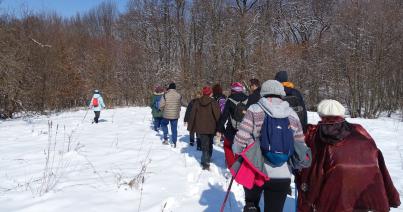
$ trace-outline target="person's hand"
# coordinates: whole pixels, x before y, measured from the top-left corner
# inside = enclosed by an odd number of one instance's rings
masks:
[[[184,122],[183,126],[184,124],[185,128],[187,126],[187,122]]]
[[[216,132],[216,136],[221,138],[222,134],[220,132]]]

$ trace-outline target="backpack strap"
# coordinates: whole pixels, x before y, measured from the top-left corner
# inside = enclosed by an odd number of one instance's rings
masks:
[[[233,98],[228,98],[228,100],[229,100],[236,105],[237,105],[241,102],[238,102],[232,99]]]

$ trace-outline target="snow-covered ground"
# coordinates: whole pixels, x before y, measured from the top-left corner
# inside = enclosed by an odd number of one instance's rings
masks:
[[[18,119],[14,120],[0,121],[0,211],[52,212],[75,211],[95,212],[106,211],[142,211],[146,212],[163,211],[219,211],[231,177],[225,168],[223,150],[218,145],[214,147],[211,171],[202,171],[199,164],[201,153],[188,145],[188,136],[182,121],[179,122],[178,145],[176,149],[161,143],[162,132],[158,134],[151,129],[151,116],[149,108],[120,108],[102,111],[100,124],[90,124],[94,113],[83,110],[75,112],[66,112],[52,115]],[[402,164],[403,150],[403,123],[389,118],[381,118],[376,120],[348,119],[354,123],[360,123],[369,131],[383,152],[388,168],[399,193],[403,195],[403,168]],[[242,212],[243,202],[243,188],[234,183],[225,211]],[[293,196],[288,196],[285,211],[294,211]],[[310,123],[318,122],[318,118],[315,113],[309,113]],[[403,211],[402,207],[391,211]]]

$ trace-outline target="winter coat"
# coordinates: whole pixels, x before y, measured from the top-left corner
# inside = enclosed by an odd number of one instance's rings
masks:
[[[155,118],[162,118],[163,114],[163,111],[160,110],[159,107],[157,109],[156,104],[157,100],[160,98],[161,101],[163,97],[163,93],[154,93],[151,99],[150,106],[152,110],[152,116]]]
[[[221,113],[223,113],[226,101],[226,96],[224,95],[216,95],[218,96],[214,96],[214,99],[218,102],[220,109]]]
[[[256,89],[253,93],[248,96],[248,101],[246,106],[249,107],[254,104],[258,103],[258,102],[261,98],[261,97],[260,93],[261,89],[260,87]]]
[[[207,96],[203,96],[195,101],[189,118],[188,129],[191,132],[195,132],[199,134],[216,134],[216,129],[217,123],[220,117],[220,111],[218,103],[212,98]]]
[[[377,147],[374,141],[365,129],[361,126],[357,124],[351,124],[340,117],[330,117],[324,119],[316,125],[309,125],[306,135],[306,139],[307,145],[312,149],[312,164],[310,168],[303,169],[297,177],[297,184],[300,194],[298,197],[298,211],[305,212],[311,211],[326,212],[340,211],[341,212],[349,212],[357,210],[384,212],[389,211],[389,207],[398,207],[400,204],[399,194],[394,186],[385,164],[381,151]]]
[[[102,109],[106,107],[103,100],[102,96],[99,94],[94,94],[91,100],[90,104],[90,108],[94,109],[92,110],[95,111],[101,111]],[[98,106],[96,107],[93,106],[93,102],[94,98],[97,98],[98,100]]]
[[[287,96],[296,96],[300,105],[302,106],[303,110],[303,115],[300,119],[302,125],[304,130],[304,132],[306,132],[308,121],[307,116],[307,112],[304,100],[302,95],[299,90],[295,89],[293,84],[289,82],[283,82],[284,90]]]
[[[182,97],[175,89],[169,89],[163,96],[160,103],[160,109],[163,110],[163,118],[168,119],[174,120],[175,119],[179,119],[180,114],[181,106],[187,106]]]
[[[234,93],[229,96],[225,104],[224,109],[219,121],[218,126],[218,132],[223,133],[225,137],[229,139],[232,142],[237,131],[232,125],[230,117],[230,114],[234,114],[234,113],[236,106],[233,102],[228,100],[230,98],[236,101],[237,102],[244,101],[249,97],[243,93]]]
[[[267,114],[274,118],[288,118],[289,120],[291,129],[293,130],[294,142],[304,142],[304,137],[301,124],[299,121],[298,116],[289,106],[288,102],[282,100],[278,98],[261,98],[258,103],[249,107],[235,137],[233,146],[232,147],[234,153],[237,154],[241,153],[246,147],[260,140],[260,133],[266,114]],[[273,167],[268,163],[264,163],[265,174],[266,172],[269,178],[278,179],[284,179],[291,178],[291,173],[289,165],[286,163],[279,167]],[[262,153],[260,152],[254,157],[262,157]]]

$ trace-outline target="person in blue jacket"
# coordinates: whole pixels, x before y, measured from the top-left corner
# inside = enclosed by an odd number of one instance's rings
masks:
[[[102,96],[100,94],[99,90],[94,90],[94,94],[91,100],[90,106],[88,107],[92,108],[95,114],[94,121],[95,123],[99,123],[98,122],[100,115],[101,110],[105,108],[106,107],[103,100]]]

